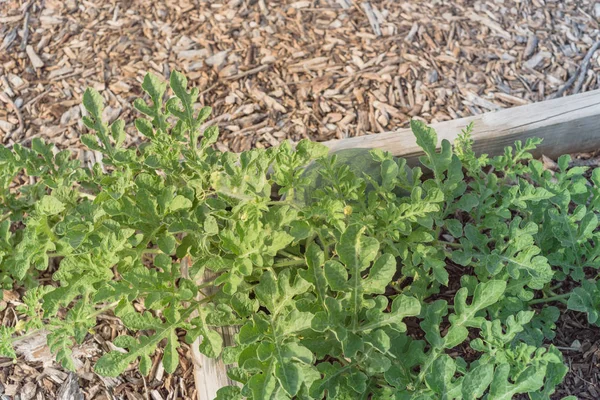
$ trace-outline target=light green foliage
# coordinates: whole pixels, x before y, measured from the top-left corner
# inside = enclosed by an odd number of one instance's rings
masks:
[[[0,356],[16,357],[12,343],[25,333],[48,329],[48,345],[65,368],[74,369],[71,348],[88,337],[101,313],[113,312],[127,330],[112,343],[118,348],[101,356],[94,368],[100,375],[117,376],[134,364],[147,375],[159,353],[166,373],[175,373],[179,365],[180,337],[190,344],[198,339],[200,352],[232,365],[228,374],[241,385],[220,389],[218,399],[292,399],[501,400],[524,394],[535,400],[549,399],[567,371],[559,351],[546,343],[554,338],[555,324],[565,307],[586,313],[590,324],[599,324],[600,284],[594,279],[600,264],[600,237],[597,211],[600,206],[600,169],[588,174],[584,168],[569,168],[569,157],[561,157],[554,175],[530,156],[539,140],[518,143],[493,159],[474,153],[470,124],[453,144],[439,141],[434,130],[415,120],[410,125],[424,153],[417,168],[381,150],[347,150],[330,155],[324,146],[308,141],[236,154],[214,150],[218,128],[203,127],[211,108],[197,108],[198,93],[179,72],[172,72],[169,82],[148,74],[142,84],[146,99],[135,100],[134,107],[144,115],[134,125],[148,141],[136,148],[125,148],[125,124],[118,120],[109,126],[102,121],[103,96],[90,88],[84,94],[85,124],[93,133],[81,137],[86,146],[102,153],[105,167],[82,168],[72,154],[34,138],[31,147],[0,148],[0,287],[26,292],[15,312],[18,323],[0,328]],[[234,346],[226,346],[217,330],[225,325],[240,327]],[[35,179],[15,191],[10,184],[22,173]],[[206,271],[216,275],[212,281],[200,281]],[[560,284],[566,280],[573,292],[565,293]],[[448,297],[446,287],[457,289]]]

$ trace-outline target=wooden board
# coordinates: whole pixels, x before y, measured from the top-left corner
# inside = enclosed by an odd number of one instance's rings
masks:
[[[446,139],[452,143],[457,136],[470,122],[474,122],[474,148],[476,152],[497,155],[503,153],[505,147],[512,145],[515,141],[535,137],[543,138],[543,142],[535,152],[535,156],[544,155],[554,157],[564,154],[600,149],[600,90],[584,93],[479,115],[445,122],[437,123],[431,125],[437,132],[439,141]],[[422,154],[410,129],[402,129],[397,131],[325,142],[332,151],[351,148],[378,148],[390,152],[394,155],[407,158],[408,163],[413,165],[417,163],[417,157]]]
[[[238,383],[230,379],[227,375],[228,368],[223,362],[221,357],[216,358],[210,358],[201,353],[199,347],[202,337],[198,337],[190,346],[193,368],[194,382],[196,390],[196,400],[211,400],[215,398],[219,389],[225,386],[238,385]],[[238,331],[238,327],[222,327],[216,330],[223,337],[224,346],[231,346],[235,345],[234,338]],[[184,257],[181,261],[181,266],[182,276],[189,278],[189,271],[190,261],[189,257]],[[200,285],[205,282],[213,281],[216,276],[214,273],[207,271],[196,283]],[[196,300],[201,300],[206,295],[213,295],[215,291],[213,287],[208,287],[203,294],[199,294]],[[198,316],[198,311],[194,311],[191,316],[192,319]]]

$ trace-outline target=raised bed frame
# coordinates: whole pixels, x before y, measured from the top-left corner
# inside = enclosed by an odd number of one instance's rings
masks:
[[[535,156],[557,157],[559,155],[600,149],[600,89],[589,92],[497,111],[460,119],[432,124],[438,135],[439,140],[446,139],[452,142],[469,123],[474,122],[473,140],[475,152],[493,155],[502,154],[506,146],[512,145],[515,141],[535,137],[543,138],[543,142],[534,153]],[[410,129],[401,129],[396,131],[324,142],[333,151],[354,148],[378,148],[407,159],[409,165],[416,165],[421,152]],[[194,370],[199,400],[213,400],[219,388],[233,383],[227,378],[225,365],[218,359],[211,359],[195,354],[195,359],[199,361]],[[229,329],[222,332],[225,343],[233,343],[234,329]]]
[[[551,157],[600,148],[600,90],[575,95],[482,114],[475,116],[432,124],[438,135],[439,140],[446,139],[453,142],[461,131],[470,123],[474,123],[473,139],[475,152],[496,155],[503,153],[505,147],[512,145],[515,141],[535,137],[543,138],[543,142],[534,153],[535,156],[545,155]],[[377,148],[391,152],[394,156],[405,157],[409,164],[416,164],[418,156],[422,154],[410,129],[401,129],[396,131],[324,142],[333,151],[352,148]]]

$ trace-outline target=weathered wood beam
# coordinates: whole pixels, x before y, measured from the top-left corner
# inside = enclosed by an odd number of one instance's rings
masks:
[[[470,122],[474,122],[474,150],[478,153],[497,155],[503,153],[505,147],[511,145],[518,140],[523,141],[530,137],[540,137],[544,141],[538,148],[534,155],[539,157],[542,153],[550,157],[554,157],[565,154],[600,149],[600,89],[580,94],[487,113],[471,117],[437,123],[430,125],[436,130],[439,140],[446,139],[452,143],[457,136]],[[422,154],[410,129],[401,129],[396,131],[324,142],[333,151],[351,148],[378,148],[390,152],[396,156],[405,157],[410,164],[416,164],[418,156]]]

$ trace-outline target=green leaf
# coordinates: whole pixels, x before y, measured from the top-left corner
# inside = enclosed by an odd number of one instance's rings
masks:
[[[411,122],[411,129],[416,138],[417,145],[419,145],[427,155],[420,157],[421,163],[433,171],[437,179],[441,179],[444,172],[448,170],[452,160],[452,146],[447,140],[443,140],[441,144],[441,152],[437,154],[437,134],[434,130],[421,121],[412,119]]]
[[[474,153],[471,123],[452,146],[424,123],[412,120],[411,127],[424,155],[416,168],[382,150],[352,149],[330,152],[325,145],[308,140],[235,153],[219,150],[217,126],[204,127],[212,108],[199,104],[199,91],[181,74],[173,71],[168,82],[173,96],[163,103],[168,84],[159,76],[146,74],[141,87],[150,100],[135,100],[133,106],[145,116],[134,123],[146,141],[125,149],[125,122],[102,123],[103,96],[90,88],[82,95],[87,114],[81,119],[94,135],[82,134],[82,142],[105,158],[91,167],[81,165],[76,155],[34,138],[29,146],[0,147],[0,289],[19,292],[20,300],[14,309],[17,325],[0,328],[0,355],[16,356],[12,343],[35,329],[47,329],[49,347],[63,367],[74,369],[72,348],[88,338],[99,314],[110,311],[130,334],[116,336],[113,350],[101,356],[94,368],[99,375],[118,376],[134,364],[147,376],[159,360],[168,374],[178,371],[180,333],[203,354],[233,365],[227,375],[241,385],[219,389],[218,399],[379,400],[508,399],[526,395],[533,400],[546,400],[554,395],[567,370],[559,350],[543,343],[554,340],[559,307],[530,308],[532,298],[555,296],[548,291],[563,280],[573,283],[567,307],[587,314],[589,324],[600,325],[600,283],[588,280],[589,272],[600,268],[600,238],[598,212],[600,205],[600,170],[572,167],[569,156],[559,157],[557,171],[548,171],[530,153],[541,140],[518,142],[493,159]],[[240,329],[233,344],[223,342],[220,331],[234,326]],[[209,270],[215,279],[196,280]],[[422,167],[433,173],[433,180],[423,176]],[[14,302],[9,291],[1,306]],[[455,292],[451,306],[445,299]],[[179,260],[192,258],[190,265]]]
[[[182,74],[176,71],[173,71],[170,77],[170,84],[171,88],[177,97],[183,100],[188,98],[187,87],[188,82],[186,77]]]
[[[336,247],[336,250],[342,263],[347,266],[350,271],[359,273],[363,270],[367,268],[374,259],[379,249],[379,244],[376,239],[369,237],[363,236],[365,228],[358,225],[350,225],[342,235],[339,243]]]
[[[263,304],[272,312],[276,314],[285,308],[284,307],[290,304],[295,296],[305,293],[310,288],[310,284],[300,277],[291,278],[291,271],[286,269],[276,277],[272,272],[268,271],[261,276],[260,283],[255,287],[255,292],[258,299]]]
[[[558,360],[548,362],[546,369],[546,373],[543,390],[537,391],[529,394],[532,400],[539,400],[546,399],[556,392],[556,387],[561,383],[570,369],[562,363],[562,355],[559,350],[552,346],[549,347],[548,354],[554,355]]]
[[[454,219],[452,219],[444,221],[445,225],[452,236],[456,238],[460,238],[463,234],[463,226],[459,221]]]
[[[383,313],[379,312],[374,308],[367,311],[367,315],[368,321],[360,326],[359,331],[367,331],[383,327],[389,326],[399,332],[403,332],[406,331],[406,327],[402,320],[407,317],[419,315],[421,308],[420,302],[415,298],[403,295],[399,295],[392,300],[391,311],[388,313]]]
[[[97,373],[104,376],[115,377],[122,373],[127,367],[131,363],[139,358],[142,371],[147,374],[149,371],[150,361],[149,356],[153,354],[159,342],[166,338],[170,341],[166,348],[171,347],[166,354],[168,358],[164,365],[165,369],[170,368],[176,368],[175,357],[178,357],[176,349],[177,347],[175,329],[182,324],[189,316],[194,308],[190,308],[181,313],[170,313],[175,314],[176,318],[172,318],[167,315],[166,322],[162,322],[154,317],[148,312],[141,314],[133,313],[125,314],[122,319],[126,326],[132,329],[141,330],[150,330],[155,332],[149,336],[142,335],[138,337],[136,341],[128,344],[128,351],[124,353],[117,351],[111,351],[102,356],[97,362],[94,368]]]
[[[275,370],[275,375],[283,388],[290,396],[296,395],[300,389],[301,385],[301,368],[295,363],[289,362],[287,363],[277,363]]]
[[[508,364],[501,364],[496,367],[488,396],[489,400],[508,400],[512,399],[514,395],[519,394],[538,391],[543,385],[543,380],[546,370],[545,366],[536,367],[531,366],[524,370],[514,384],[509,381],[510,367]]]
[[[51,196],[43,196],[37,206],[37,209],[40,214],[50,216],[59,214],[65,210],[65,206],[60,200],[55,197]]]
[[[203,136],[202,143],[204,147],[207,147],[217,142],[219,134],[219,127],[217,126],[210,126],[203,131]]]
[[[209,215],[205,220],[203,225],[205,233],[209,235],[216,235],[219,233],[219,229],[217,221],[215,217],[211,215]]]
[[[432,391],[438,394],[439,398],[445,400],[450,400],[460,398],[462,386],[462,379],[455,380],[454,377],[456,369],[455,361],[449,355],[442,355],[433,363],[433,372],[427,375],[426,383]]]
[[[170,254],[169,255],[174,253],[177,242],[174,236],[169,234],[163,234],[158,238],[157,243],[159,247],[160,250],[166,254]]]
[[[327,280],[327,282],[332,289],[336,291],[342,291],[346,290],[348,282],[348,274],[346,268],[339,261],[331,260],[325,263],[324,269],[325,277]]]
[[[233,386],[228,386],[220,388],[217,392],[217,396],[214,400],[243,400],[243,397],[241,393],[241,389],[239,387]]]
[[[171,99],[166,103],[167,110],[181,120],[191,132],[192,136],[197,138],[197,133],[196,131],[201,121],[202,117],[198,120],[192,115],[194,114],[193,105],[196,101],[198,96],[198,88],[193,88],[188,94],[187,89],[187,78],[182,74],[176,71],[172,71],[170,78],[170,86],[175,94],[176,98]],[[204,109],[200,112],[200,116],[207,115],[207,111],[210,112],[210,107],[208,110]],[[196,145],[195,139],[192,139],[191,145],[195,147]]]
[[[179,355],[177,351],[178,345],[179,345],[177,336],[175,331],[171,331],[169,335],[163,356],[162,361],[166,373],[174,373],[176,369],[179,364]]]
[[[140,356],[140,361],[139,365],[140,371],[142,375],[147,376],[150,374],[152,366],[152,361],[151,359],[148,355],[144,354]]]
[[[9,358],[16,359],[17,356],[14,349],[12,345],[12,336],[15,331],[14,327],[0,326],[0,356]]]
[[[205,330],[204,336],[199,348],[200,352],[211,358],[216,358],[221,353],[223,345],[223,341],[221,336],[218,332],[211,330]]]
[[[121,319],[126,327],[133,330],[151,330],[160,324],[159,320],[154,317],[148,312],[141,314],[133,312],[121,316]]]
[[[248,383],[248,387],[249,387],[252,393],[252,398],[257,399],[272,399],[277,386],[277,381],[273,375],[257,374],[252,377]]]
[[[111,351],[100,358],[96,363],[94,370],[99,374],[103,376],[117,376],[128,366],[125,362],[125,355],[115,351]],[[147,374],[148,371],[143,371]]]
[[[149,73],[144,76],[144,79],[142,85],[143,90],[150,96],[153,101],[155,105],[160,104],[163,96],[166,91],[167,83],[159,77],[153,73]]]
[[[83,98],[83,104],[87,111],[93,116],[95,120],[100,120],[104,109],[104,104],[103,99],[99,92],[92,88],[88,88],[84,93]]]
[[[151,122],[145,119],[139,119],[139,118],[135,120],[135,126],[138,131],[139,132],[143,135],[149,138],[153,138],[155,134]]]
[[[568,300],[568,308],[575,311],[584,312],[587,314],[588,323],[600,325],[600,281],[595,282],[590,280],[586,280],[582,282],[582,286],[574,289]]]
[[[464,194],[456,204],[458,208],[464,211],[469,212],[474,208],[478,206],[479,202],[479,201],[476,195],[472,194]]]
[[[315,289],[317,297],[320,302],[324,301],[327,291],[327,280],[323,269],[324,259],[324,252],[316,244],[312,243],[308,246],[305,255],[308,268],[305,270],[299,270],[298,274],[308,282],[312,284]]]
[[[396,259],[390,254],[384,254],[376,260],[369,272],[368,278],[363,287],[365,293],[374,293],[383,294],[387,285],[390,283],[396,271]]]
[[[490,364],[481,364],[471,369],[465,376],[462,385],[462,392],[463,400],[476,400],[481,398],[493,379],[494,367]]]
[[[124,129],[125,125],[124,121],[120,120],[116,120],[110,127],[112,136],[115,141],[116,145],[119,146],[123,143],[126,137],[126,134]]]
[[[177,195],[172,201],[169,206],[169,210],[172,212],[176,212],[176,211],[184,209],[188,209],[192,206],[192,202],[188,199],[185,197],[181,195]]]
[[[480,328],[485,319],[482,317],[475,316],[478,312],[498,302],[504,293],[506,286],[506,281],[492,280],[477,285],[470,306],[466,302],[468,291],[465,287],[458,290],[454,300],[455,313],[449,315],[449,319],[451,326],[445,338],[445,348],[451,348],[463,342],[468,336],[468,327],[473,327]]]

